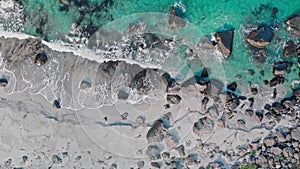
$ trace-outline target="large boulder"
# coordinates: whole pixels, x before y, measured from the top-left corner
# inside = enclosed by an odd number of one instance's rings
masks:
[[[224,58],[229,58],[231,56],[233,44],[234,30],[227,30],[225,31],[217,32],[216,31],[215,36],[217,43],[217,44]]]
[[[299,38],[300,38],[300,15],[298,14],[299,15],[295,15],[289,18],[285,23],[288,27],[288,29],[291,33],[295,35]]]
[[[264,26],[259,26],[255,29],[253,30],[247,35],[246,40],[249,44],[257,48],[263,48],[270,44],[275,34],[273,28],[267,25],[262,25]]]

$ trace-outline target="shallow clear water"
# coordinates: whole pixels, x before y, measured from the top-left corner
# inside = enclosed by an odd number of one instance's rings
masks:
[[[204,35],[208,35],[212,34],[216,31],[228,28],[234,28],[235,30],[232,57],[224,61],[211,62],[214,68],[212,76],[227,81],[240,80],[242,84],[246,85],[250,82],[261,85],[263,84],[263,80],[270,80],[272,77],[272,63],[276,60],[282,59],[282,48],[285,40],[296,39],[289,35],[284,27],[284,21],[293,14],[300,12],[300,1],[288,0],[289,1],[276,0],[272,1],[268,0],[242,1],[244,0],[203,0],[199,1],[183,0],[181,2],[185,8],[184,19],[200,30],[194,34],[190,32],[182,33],[189,36],[185,38],[193,43]],[[138,13],[145,13],[151,18],[151,13],[147,14],[147,12],[152,12],[169,13],[170,6],[179,2],[167,0],[159,1],[137,0],[126,1],[120,0],[66,0],[62,1],[30,0],[25,0],[23,3],[25,7],[25,12],[28,18],[25,27],[25,32],[34,35],[40,36],[48,40],[60,39],[68,33],[72,24],[76,23],[83,26],[87,25],[92,34],[98,28],[108,24],[113,26],[111,27],[123,26],[129,23],[128,19],[136,20],[132,16]],[[249,49],[248,45],[244,40],[245,29],[263,23],[272,25],[277,24],[278,29],[275,37],[270,45],[266,48],[267,54],[267,58],[265,63],[257,63],[253,56],[255,51]],[[187,67],[194,72],[198,72],[204,65],[197,67],[197,62],[188,60],[183,58],[182,72]],[[298,80],[298,69],[295,63],[291,73],[287,75],[288,81]],[[271,15],[273,7],[278,8],[278,13],[274,19]],[[216,51],[208,51],[213,57],[218,58],[219,56]],[[254,76],[249,75],[248,69],[255,69]],[[264,76],[260,75],[260,70],[264,70]],[[288,86],[291,83],[284,83]]]

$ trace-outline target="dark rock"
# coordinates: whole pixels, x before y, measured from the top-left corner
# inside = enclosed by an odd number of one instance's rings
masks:
[[[251,92],[254,96],[255,95],[258,93],[258,89],[257,88],[252,86],[251,88]]]
[[[235,90],[236,92],[237,84],[238,83],[234,82],[232,83],[228,85],[227,84],[227,89],[228,89],[234,92]]]
[[[208,102],[209,101],[208,97],[204,97],[201,102],[202,103],[201,107],[202,105],[202,110],[205,110]]]
[[[276,111],[276,114],[280,114],[284,112],[285,110],[284,106],[280,103],[279,102],[276,102],[272,103],[272,108],[275,113]]]
[[[267,53],[266,50],[262,49],[254,52],[254,57],[255,61],[256,61],[261,64],[264,63],[265,63],[266,60],[268,56],[267,57]]]
[[[247,35],[246,40],[249,44],[257,48],[263,48],[267,46],[272,40],[275,34],[274,35],[274,31],[270,26],[266,25],[262,25],[264,26],[259,26],[254,30],[253,30]]]
[[[294,89],[293,92],[293,96],[298,97],[300,97],[300,88],[296,88],[298,89]]]
[[[265,85],[268,85],[269,83],[269,81],[267,80],[265,80],[263,81]]]
[[[143,161],[138,161],[137,163],[138,169],[140,169],[144,168],[145,162]]]
[[[53,163],[57,164],[62,162],[62,159],[57,155],[53,155],[52,157]]]
[[[271,88],[272,87],[273,87],[279,84],[283,84],[285,80],[285,78],[280,76],[275,76],[275,77],[271,79],[269,84]]]
[[[209,73],[207,68],[204,68],[201,74],[201,77],[206,78],[210,77],[209,76]]]
[[[170,108],[170,104],[165,104],[167,105],[164,105],[165,110],[166,109]]]
[[[264,109],[269,110],[273,109],[271,108],[273,107],[269,104],[265,104]]]
[[[178,95],[174,94],[169,94],[168,93],[167,98],[168,103],[173,104],[179,104],[182,98]]]
[[[8,83],[8,80],[5,78],[0,78],[0,86],[2,87],[6,87]]]
[[[151,162],[151,166],[156,168],[159,169],[160,169],[163,164],[162,162]]]
[[[287,26],[288,24],[289,30],[290,32],[295,35],[299,38],[300,38],[300,15],[293,15],[295,16],[291,16],[285,23]]]
[[[277,95],[277,91],[275,87],[272,94],[272,99],[276,99]]]
[[[56,99],[55,101],[54,99],[53,106],[54,106],[59,109],[61,108],[60,99]]]
[[[169,25],[170,29],[174,29],[183,28],[186,24],[186,23],[181,17],[181,16],[180,12],[177,12],[181,10],[177,8],[179,7],[173,6],[170,7],[170,12],[168,20]]]
[[[224,58],[229,58],[231,56],[233,43],[234,30],[228,30],[226,31],[216,32],[215,35],[215,39],[216,37],[217,44],[220,50],[223,55]]]
[[[148,142],[148,143],[159,142],[163,141],[163,140],[165,137],[165,135],[162,128],[163,126],[163,122],[160,120],[155,121],[154,123],[147,133],[146,137]]]
[[[28,156],[24,155],[23,157],[22,155],[22,160],[24,163],[28,160]]]
[[[203,48],[207,49],[211,49],[215,48],[215,47],[217,43],[208,36],[204,36],[203,38],[202,36],[200,47]]]
[[[174,78],[173,79],[169,73],[165,73],[161,76],[165,83],[167,87],[167,88],[171,88],[175,86],[176,84],[176,80]]]
[[[283,53],[284,56],[288,57],[296,55],[297,50],[297,46],[295,45],[293,41],[287,41],[284,46]]]
[[[255,117],[258,123],[259,122],[260,123],[262,121],[263,117],[263,111],[257,110],[255,113]]]
[[[46,63],[48,59],[47,54],[45,52],[41,52],[37,54],[35,58],[35,62],[34,63],[39,66],[41,66],[45,64],[46,64]]]

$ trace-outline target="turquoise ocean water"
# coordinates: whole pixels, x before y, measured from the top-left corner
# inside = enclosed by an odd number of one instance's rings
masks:
[[[235,31],[233,47],[233,53],[231,58],[224,60],[221,64],[217,63],[224,71],[227,81],[239,80],[246,85],[250,82],[261,85],[263,85],[263,80],[270,80],[272,77],[272,66],[274,61],[285,59],[282,55],[282,50],[284,42],[288,40],[292,40],[297,41],[297,39],[289,34],[284,26],[284,21],[294,14],[300,13],[300,1],[290,0],[283,1],[281,0],[219,0],[182,0],[181,2],[185,7],[185,11],[182,17],[199,29],[201,33],[192,35],[200,40],[203,35],[210,35],[219,30],[226,28],[233,28]],[[128,1],[122,0],[25,0],[21,2],[25,9],[26,19],[24,32],[32,35],[39,36],[49,41],[59,39],[68,33],[72,24],[76,23],[79,25],[86,26],[87,31],[92,32],[103,26],[116,20],[121,20],[133,14],[151,12],[169,13],[170,6],[180,1],[168,0],[132,0]],[[249,46],[245,41],[245,29],[260,24],[268,24],[276,27],[276,35],[272,42],[265,50],[267,55],[265,63],[259,63],[255,58],[255,51],[251,50]],[[297,64],[294,64],[290,72],[286,77],[288,82],[284,84],[289,86],[291,81],[295,80],[299,80]],[[204,67],[197,67],[195,62],[186,61],[189,65],[181,70],[190,69],[194,72],[197,72]],[[278,10],[276,17],[272,17],[272,10],[275,6]],[[254,75],[249,75],[248,69],[256,70]],[[296,63],[296,57],[287,59],[292,60]],[[258,72],[264,69],[264,76]],[[216,74],[211,76],[219,77]]]

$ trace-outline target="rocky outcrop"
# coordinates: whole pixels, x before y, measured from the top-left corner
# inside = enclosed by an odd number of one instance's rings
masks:
[[[247,35],[246,40],[249,44],[257,48],[264,48],[268,45],[269,45],[273,38],[275,34],[273,28],[267,25],[262,25],[264,26],[259,26],[255,29],[253,30]]]
[[[233,44],[234,30],[227,30],[225,31],[217,32],[216,31],[215,36],[217,43],[217,44],[224,58],[229,58],[231,56],[232,52]]]

